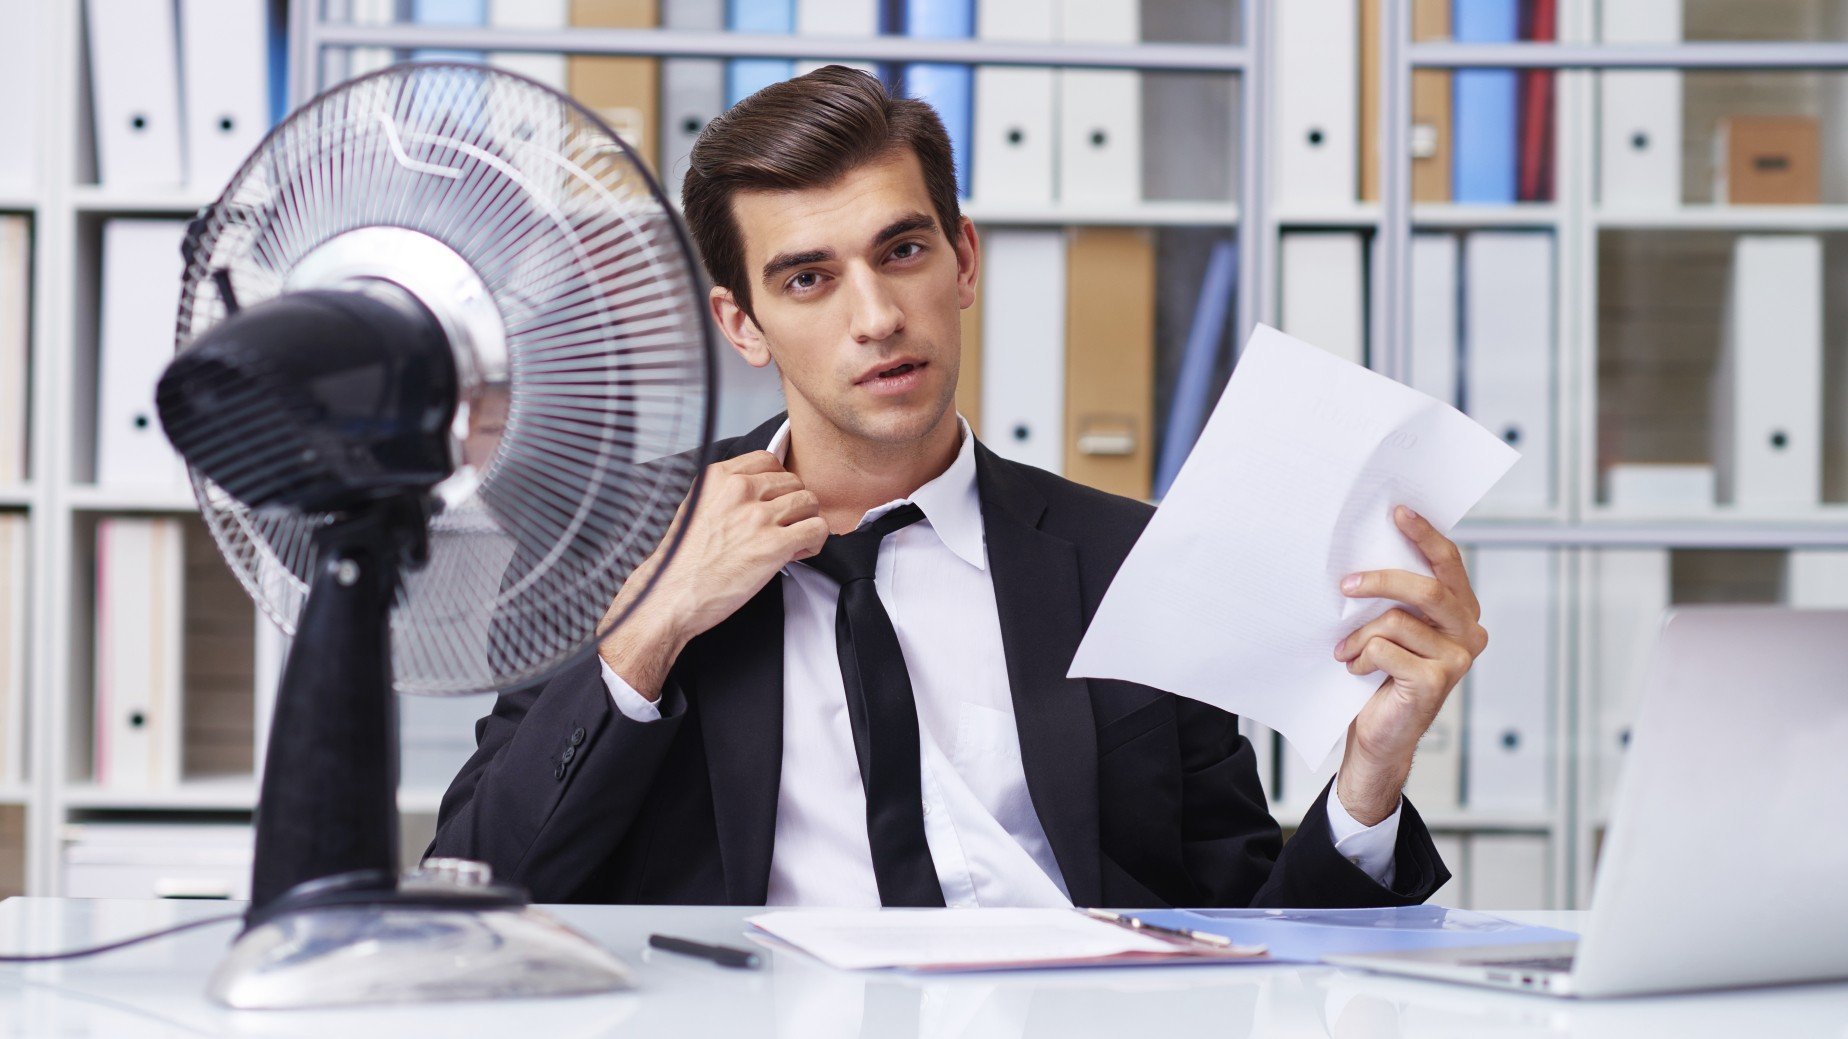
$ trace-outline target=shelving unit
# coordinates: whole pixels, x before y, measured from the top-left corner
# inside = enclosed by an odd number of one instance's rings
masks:
[[[1694,201],[1656,209],[1604,206],[1597,197],[1597,70],[1614,68],[1828,70],[1848,76],[1848,43],[1691,41],[1675,46],[1603,45],[1596,40],[1596,0],[1560,0],[1559,43],[1495,45],[1411,42],[1408,0],[1381,0],[1385,30],[1379,66],[1383,168],[1380,201],[1308,206],[1274,204],[1271,163],[1276,70],[1271,18],[1281,0],[1244,0],[1232,42],[1114,46],[941,40],[777,37],[674,30],[509,31],[409,25],[349,25],[327,19],[320,0],[290,2],[291,98],[297,104],[327,86],[328,54],[355,46],[626,55],[914,60],[1208,73],[1234,78],[1235,197],[1215,202],[1144,202],[1108,207],[966,204],[966,212],[983,227],[1050,228],[1093,226],[1235,230],[1241,242],[1235,341],[1258,322],[1277,324],[1279,248],[1284,232],[1356,230],[1368,240],[1371,361],[1382,372],[1402,378],[1409,369],[1409,252],[1413,233],[1527,230],[1551,234],[1556,287],[1554,501],[1548,507],[1465,520],[1456,536],[1467,548],[1536,547],[1552,549],[1559,594],[1549,610],[1553,627],[1550,772],[1544,810],[1491,812],[1466,807],[1425,812],[1432,829],[1446,835],[1526,834],[1548,839],[1552,905],[1581,906],[1587,901],[1601,828],[1590,605],[1597,552],[1626,548],[1780,551],[1791,547],[1848,548],[1848,500],[1800,510],[1703,509],[1644,512],[1607,506],[1599,498],[1600,247],[1610,233],[1848,232],[1848,201],[1798,206],[1727,206]],[[248,814],[256,798],[253,778],[194,780],[161,792],[99,789],[73,770],[74,750],[86,737],[88,628],[83,536],[98,519],[123,514],[187,517],[198,511],[184,496],[99,486],[87,480],[88,373],[96,341],[97,227],[110,215],[186,217],[210,199],[200,191],[128,191],[94,185],[80,5],[71,3],[44,20],[41,74],[53,107],[41,122],[46,176],[35,190],[0,189],[0,212],[28,214],[34,221],[32,480],[0,491],[0,507],[30,517],[35,568],[30,601],[36,623],[30,667],[32,771],[23,784],[0,787],[0,806],[24,806],[28,887],[33,893],[57,893],[60,829],[76,816],[161,817],[174,813]],[[1410,203],[1408,81],[1414,69],[1524,67],[1556,70],[1554,200],[1514,206]],[[441,791],[406,790],[398,798],[412,829],[427,826]],[[1294,797],[1275,805],[1285,827],[1299,823],[1303,805]]]

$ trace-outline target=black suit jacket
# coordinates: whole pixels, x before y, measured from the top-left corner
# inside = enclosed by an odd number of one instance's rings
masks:
[[[986,539],[1028,791],[1075,904],[1105,906],[1374,906],[1421,902],[1449,877],[1409,800],[1399,830],[1393,887],[1382,887],[1334,850],[1322,793],[1286,847],[1267,808],[1250,745],[1229,713],[1152,688],[1120,681],[1066,678],[1065,672],[1103,593],[1153,511],[1145,503],[1101,492],[995,455],[978,441],[974,449]],[[670,670],[659,722],[637,723],[615,709],[594,654],[586,654],[540,685],[504,693],[477,727],[478,748],[445,794],[430,854],[482,859],[543,902],[762,904],[766,900],[782,761],[783,614],[780,581],[774,580],[729,618],[691,642]],[[780,415],[749,434],[715,445],[721,459],[765,448],[783,419]]]

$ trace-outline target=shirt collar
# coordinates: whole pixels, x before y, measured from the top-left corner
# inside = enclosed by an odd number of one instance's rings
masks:
[[[908,502],[918,506],[939,538],[954,554],[979,570],[986,570],[983,526],[973,450],[974,439],[966,419],[958,413],[960,444],[957,456],[944,472],[921,487],[908,498],[895,500],[869,510],[860,521],[862,525]],[[791,423],[786,418],[765,448],[780,461],[785,461]]]

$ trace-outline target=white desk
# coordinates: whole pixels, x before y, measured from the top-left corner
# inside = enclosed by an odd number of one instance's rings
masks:
[[[925,978],[835,972],[797,953],[775,952],[761,971],[738,971],[644,948],[650,931],[738,943],[746,909],[560,906],[559,915],[616,951],[635,968],[638,989],[628,994],[576,999],[285,1013],[222,1010],[203,999],[204,981],[237,927],[228,923],[87,960],[28,966],[0,965],[0,1036],[290,1036],[343,1038],[499,1035],[556,1039],[609,1035],[685,1039],[755,1037],[905,1039],[1111,1036],[1126,1039],[1261,1036],[1397,1037],[1402,1036],[1827,1036],[1848,1039],[1848,984],[1585,1004],[1316,967],[1244,965],[1070,970]],[[0,951],[46,950],[88,944],[238,907],[227,903],[13,899],[0,903]],[[1509,913],[1525,921],[1574,928],[1578,913]]]

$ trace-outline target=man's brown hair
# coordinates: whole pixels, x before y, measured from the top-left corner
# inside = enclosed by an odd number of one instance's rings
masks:
[[[832,64],[796,78],[763,88],[712,121],[694,143],[682,191],[683,211],[712,283],[730,290],[745,313],[755,319],[751,301],[751,280],[744,268],[744,245],[731,202],[739,190],[782,191],[825,187],[865,164],[885,158],[896,149],[907,146],[916,154],[941,232],[954,241],[961,220],[951,142],[937,113],[924,101],[893,97],[873,75],[843,66]]]

